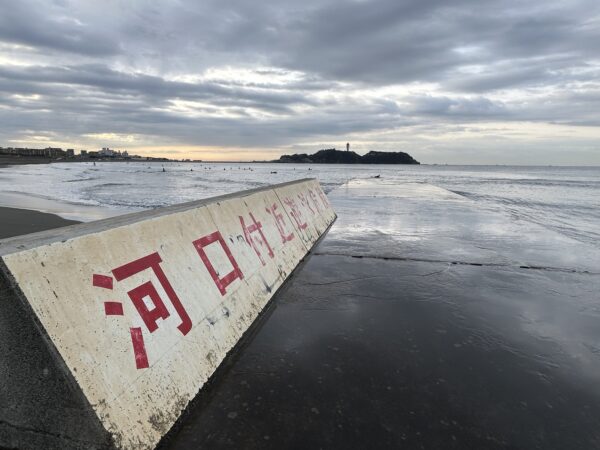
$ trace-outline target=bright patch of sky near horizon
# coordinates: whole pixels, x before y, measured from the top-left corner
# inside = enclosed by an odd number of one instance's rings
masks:
[[[190,1],[134,2],[111,0],[103,2],[0,0],[0,146],[56,146],[95,149],[108,146],[148,155],[182,158],[233,160],[274,159],[283,153],[310,152],[327,147],[343,148],[348,140],[359,154],[371,150],[406,151],[422,162],[485,164],[600,164],[600,3],[596,0],[503,1],[481,0],[476,6],[465,0],[304,1],[300,4],[287,0],[254,3],[240,0],[194,2]]]

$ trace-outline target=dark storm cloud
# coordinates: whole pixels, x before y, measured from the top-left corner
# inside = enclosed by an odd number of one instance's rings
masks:
[[[541,122],[599,127],[600,85],[600,3],[596,0],[503,1],[483,0],[422,0],[328,1],[324,0],[249,2],[245,0],[136,2],[14,1],[0,0],[0,141],[34,133],[61,136],[77,141],[77,137],[97,133],[134,134],[154,141],[203,145],[258,146],[292,145],[310,139],[336,139],[350,134],[389,132],[428,123],[431,134],[447,125],[501,121]],[[424,93],[424,83],[432,89]]]
[[[544,85],[553,77],[545,63],[540,65],[533,65],[529,64],[525,67],[520,67],[512,62],[510,64],[500,65],[484,73],[474,74],[457,74],[446,82],[446,86],[455,90],[479,93],[514,87]]]
[[[118,45],[114,37],[100,28],[79,23],[76,18],[70,17],[70,11],[67,5],[61,6],[59,2],[40,3],[36,4],[25,1],[0,0],[0,40],[11,43],[20,44],[31,47],[69,52],[86,55],[104,56],[114,54],[119,51]]]
[[[160,106],[159,102],[178,99],[193,100],[212,100],[219,105],[244,106],[265,110],[284,111],[289,106],[296,104],[314,104],[300,93],[289,89],[279,90],[269,86],[260,87],[230,86],[214,83],[189,83],[168,81],[160,77],[135,73],[134,74],[119,72],[98,64],[92,65],[60,67],[29,66],[25,67],[0,68],[0,89],[10,90],[14,83],[13,92],[27,92],[31,94],[47,95],[55,91],[55,86],[70,86],[72,90],[71,95],[84,97],[84,93],[78,90],[83,88],[94,89],[101,93],[110,93],[125,96],[142,96],[148,99],[146,106]]]
[[[278,65],[334,78],[379,84],[394,84],[399,82],[433,80],[443,82],[453,69],[475,64],[486,66],[499,61],[520,60],[519,64],[525,68],[529,63],[522,58],[553,58],[562,55],[567,65],[580,65],[585,58],[598,58],[600,50],[594,43],[600,38],[597,16],[600,6],[596,1],[563,1],[535,2],[482,0],[477,2],[456,0],[451,2],[440,0],[380,0],[368,1],[333,2],[322,6],[312,6],[299,13],[289,5],[236,15],[225,4],[218,12],[229,19],[226,26],[201,40],[217,50],[245,51],[260,55],[265,54]],[[475,52],[460,52],[468,47],[477,48]]]
[[[405,112],[411,115],[430,116],[438,117],[445,116],[449,118],[477,120],[483,118],[489,117],[498,118],[502,117],[506,119],[510,119],[510,114],[504,104],[492,101],[484,97],[479,97],[471,99],[453,98],[442,96],[422,96],[410,98],[410,105]]]

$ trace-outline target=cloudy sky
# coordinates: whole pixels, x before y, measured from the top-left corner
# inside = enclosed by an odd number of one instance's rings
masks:
[[[385,0],[315,1],[181,0],[143,1],[0,0],[0,146],[56,146],[95,149],[108,146],[143,154],[206,159],[270,159],[289,152],[309,152],[328,147],[343,148],[348,141],[359,154],[371,150],[406,151],[425,163],[558,164],[600,164],[600,0]]]

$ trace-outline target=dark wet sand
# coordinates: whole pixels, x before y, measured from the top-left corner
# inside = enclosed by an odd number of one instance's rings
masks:
[[[276,300],[253,337],[226,364],[208,388],[202,392],[180,430],[165,447],[175,449],[319,449],[595,449],[600,445],[600,397],[594,383],[581,377],[577,361],[559,351],[553,340],[533,340],[512,311],[515,297],[546,303],[550,311],[559,309],[569,321],[577,314],[554,299],[531,293],[529,277],[539,277],[543,289],[560,289],[564,274],[533,274],[511,271],[500,273],[494,268],[463,266],[444,273],[443,264],[435,263],[360,259],[344,256],[314,255]],[[483,291],[478,288],[485,278],[497,284]]]
[[[49,229],[61,227],[78,223],[77,221],[67,220],[53,214],[44,213],[36,211],[23,209],[0,207],[0,239],[41,231]]]

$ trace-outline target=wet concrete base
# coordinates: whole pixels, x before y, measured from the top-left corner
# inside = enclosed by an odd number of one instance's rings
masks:
[[[543,300],[551,314],[565,314],[564,321],[578,321],[578,313],[560,298],[566,274],[527,273],[470,266],[446,268],[439,264],[400,262],[321,255],[314,257],[277,302],[276,308],[247,347],[239,353],[226,374],[212,385],[173,442],[173,448],[587,448],[600,446],[600,399],[594,377],[586,377],[586,362],[549,338],[532,337],[517,302],[531,301],[526,286],[535,281],[550,295]]]
[[[496,211],[480,211],[475,203],[428,186],[389,186],[372,182],[357,183],[330,195],[340,218],[305,266],[278,296],[257,330],[201,395],[178,431],[163,447],[182,449],[213,448],[521,448],[600,449],[600,279],[595,269],[599,251]]]

